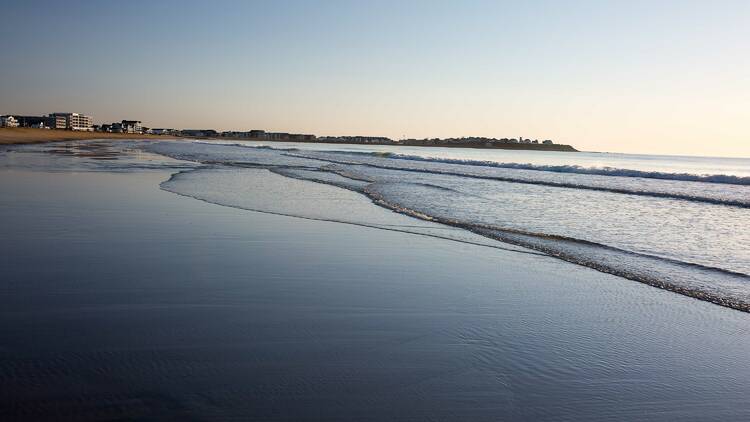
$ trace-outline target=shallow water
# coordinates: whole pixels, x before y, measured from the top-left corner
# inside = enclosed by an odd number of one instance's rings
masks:
[[[438,231],[431,223],[388,212],[355,192],[308,181],[291,180],[266,170],[225,166],[185,172],[185,165],[126,169],[115,161],[93,163],[84,157],[52,155],[39,151],[7,154],[15,165],[0,168],[0,253],[3,270],[0,299],[0,417],[4,420],[555,420],[746,420],[750,418],[749,315],[541,255],[524,253],[389,230],[393,227]],[[159,186],[195,185],[195,192],[244,198],[244,206],[266,208],[264,214],[208,203],[162,190]],[[267,212],[345,218],[370,221],[373,227],[272,215]],[[214,190],[200,188],[209,180]],[[140,158],[126,154],[123,162]]]
[[[714,171],[726,173],[688,174],[667,172],[669,160],[674,158],[673,171],[707,166],[707,158],[663,157],[651,160],[651,166],[659,167],[659,173],[647,172],[644,165],[610,170],[568,164],[570,153],[557,162],[545,165],[498,164],[499,160],[467,161],[465,156],[480,153],[457,150],[452,158],[429,158],[429,154],[446,155],[446,151],[430,152],[430,148],[420,156],[384,154],[380,147],[368,152],[361,146],[355,151],[334,151],[335,146],[309,146],[302,149],[280,149],[239,144],[165,142],[148,145],[148,150],[176,158],[224,167],[219,182],[217,173],[204,169],[193,175],[177,177],[163,185],[169,190],[225,205],[243,207],[248,195],[238,194],[243,184],[252,183],[253,176],[246,173],[246,168],[265,168],[286,176],[323,183],[363,193],[380,205],[406,214],[460,228],[493,239],[533,249],[585,266],[737,309],[750,311],[750,193],[742,168],[749,160],[717,159]],[[619,164],[624,165],[646,161],[643,157],[627,157]],[[349,221],[366,222],[354,213],[348,217]],[[582,164],[590,164],[591,154],[583,155]],[[234,186],[230,189],[216,189],[219,185]],[[507,153],[491,151],[490,155]]]

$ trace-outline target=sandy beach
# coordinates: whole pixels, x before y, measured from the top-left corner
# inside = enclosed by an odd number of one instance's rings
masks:
[[[217,205],[159,189],[178,169],[173,162],[142,153],[113,160],[95,160],[42,145],[5,150],[0,157],[0,243],[5,279],[0,307],[0,416],[4,420],[486,420],[743,420],[750,417],[746,394],[750,387],[748,328],[750,315],[544,256],[403,232],[422,228],[427,223],[382,209],[355,192],[252,169],[254,184],[244,187],[257,205],[273,204],[276,215]],[[388,229],[282,216],[302,206],[307,213],[354,212]]]
[[[135,134],[109,133],[76,131],[56,130],[25,128],[0,128],[0,145],[27,144],[83,140],[110,139],[169,139],[174,137],[157,135]]]

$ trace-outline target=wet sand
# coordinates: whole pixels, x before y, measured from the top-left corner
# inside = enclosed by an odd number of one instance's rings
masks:
[[[0,250],[3,272],[0,299],[0,420],[546,420],[746,420],[750,418],[749,315],[549,258],[390,231],[257,213],[210,204],[160,190],[158,184],[168,179],[172,171],[94,172],[71,169],[51,173],[23,167],[15,156],[13,169],[2,166],[12,152],[0,157]],[[84,157],[55,155],[54,160],[88,160]],[[360,197],[359,211],[367,208],[367,199]],[[320,185],[302,181],[309,192]]]

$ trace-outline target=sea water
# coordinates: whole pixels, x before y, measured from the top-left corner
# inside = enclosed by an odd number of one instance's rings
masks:
[[[248,195],[236,194],[242,185],[252,184],[258,175],[248,170],[262,168],[287,177],[313,181],[359,192],[385,208],[511,245],[520,246],[598,270],[737,309],[750,310],[750,159],[582,153],[532,152],[405,147],[297,144],[274,144],[178,141],[143,144],[148,151],[204,165],[198,169],[176,175],[164,185],[164,189],[229,206],[248,207]],[[366,224],[354,213],[346,213],[346,221]]]
[[[637,420],[749,420],[748,314],[591,270],[600,261],[637,271],[656,271],[653,263],[634,268],[633,256],[617,261],[622,252],[596,244],[460,222],[462,218],[488,219],[499,212],[496,204],[480,213],[476,205],[497,194],[509,198],[536,187],[533,183],[502,182],[498,186],[516,187],[520,193],[483,191],[477,198],[466,194],[477,189],[464,180],[495,184],[498,180],[384,168],[386,164],[336,164],[363,156],[310,157],[314,145],[292,151],[182,143],[77,143],[0,148],[0,255],[4,257],[0,317],[0,420],[543,420],[564,421]],[[514,216],[521,225],[546,216],[554,204],[545,204],[542,215]],[[143,147],[194,160],[179,161],[133,149]],[[721,279],[714,270],[706,270],[707,290]],[[577,266],[545,255],[571,260],[574,252],[581,263]],[[690,276],[699,268],[674,263]],[[575,189],[542,185],[553,192]],[[580,189],[588,194],[613,192]]]

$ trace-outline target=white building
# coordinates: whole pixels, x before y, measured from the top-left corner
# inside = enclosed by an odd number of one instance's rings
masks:
[[[141,121],[125,120],[121,121],[122,132],[126,133],[130,133],[141,134],[143,130],[142,128]]]
[[[65,116],[61,115],[50,115],[49,117],[52,119],[51,126],[54,129],[63,129],[63,130],[67,128],[67,119]]]
[[[0,116],[0,127],[17,127],[19,126],[18,122],[13,116],[9,115],[5,116]]]
[[[171,135],[176,133],[177,132],[175,129],[169,128],[157,128],[149,130],[151,133],[157,135]]]
[[[93,131],[93,117],[77,113],[53,113],[48,116],[55,118],[55,129],[63,129],[83,131]],[[64,127],[61,126],[64,118]]]

